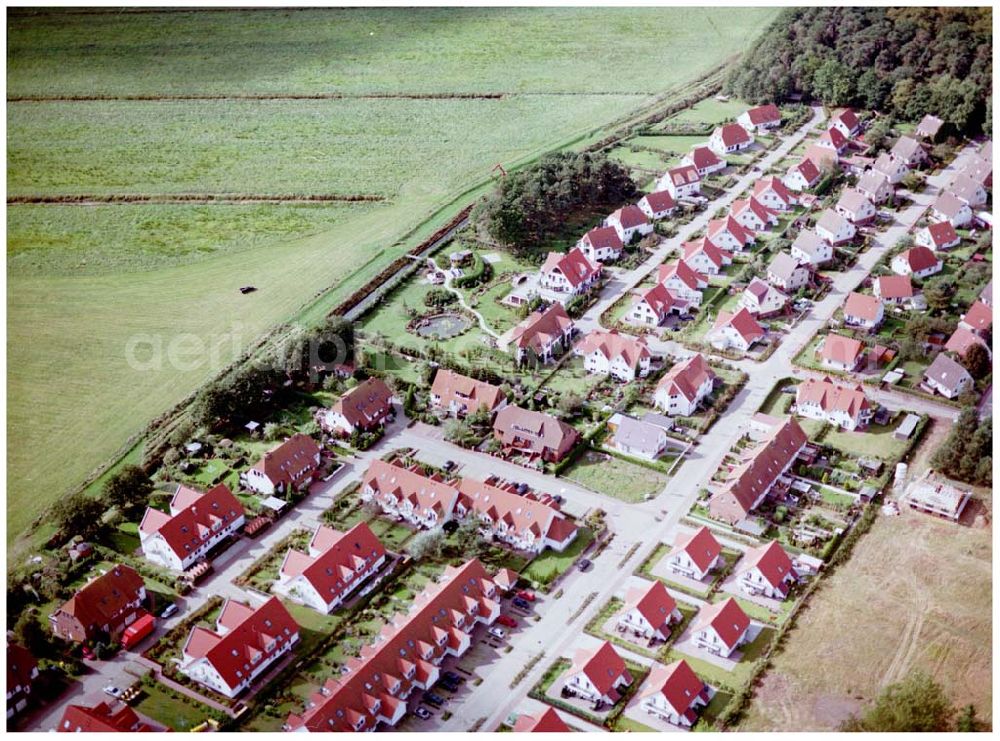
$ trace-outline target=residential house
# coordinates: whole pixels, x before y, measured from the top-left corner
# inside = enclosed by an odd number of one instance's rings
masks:
[[[500,591],[480,561],[473,559],[458,567],[448,566],[437,583],[433,582],[413,600],[408,612],[395,614],[383,627],[377,641],[361,649],[360,655],[346,661],[346,673],[339,672],[327,680],[309,699],[303,712],[289,715],[282,730],[312,732],[356,732],[374,730],[379,725],[394,727],[407,713],[407,701],[415,689],[427,690],[439,680],[443,659],[463,656],[472,644],[471,632],[479,624],[491,625],[500,614]]]
[[[915,131],[916,136],[932,140],[936,138],[944,122],[939,118],[930,114],[925,114],[918,124]]]
[[[576,445],[580,438],[579,433],[571,426],[545,413],[523,409],[517,406],[509,405],[496,414],[493,427],[495,436],[502,444],[505,450],[535,457],[547,462],[558,462]]]
[[[83,586],[68,600],[49,615],[50,628],[54,636],[73,643],[82,643],[99,640],[106,643],[117,640],[128,626],[145,613],[141,606],[147,597],[144,579],[131,566],[115,565]]]
[[[619,259],[624,248],[623,243],[616,229],[612,225],[592,228],[576,243],[576,248],[582,251],[591,264],[607,261],[613,261]],[[672,204],[669,210],[673,210]]]
[[[675,726],[690,728],[697,722],[699,709],[707,705],[710,698],[710,688],[698,677],[685,660],[681,659],[666,666],[654,663],[640,697],[640,705],[647,713]]]
[[[700,648],[724,658],[730,657],[737,647],[748,641],[751,624],[750,619],[738,604],[734,598],[730,597],[724,601],[703,607],[693,628],[696,645]]]
[[[851,221],[832,209],[827,208],[820,215],[815,226],[815,231],[817,235],[833,246],[841,245],[852,241],[857,231],[856,227]]]
[[[174,571],[185,571],[207,555],[210,551],[242,528],[245,521],[244,507],[224,483],[219,483],[204,494],[179,483],[171,499],[168,514],[152,507],[147,509],[139,527],[140,542],[144,557],[152,563]]]
[[[882,204],[889,200],[894,194],[894,188],[885,174],[876,170],[872,169],[863,173],[860,177],[856,186],[856,190],[868,199],[875,204]]]
[[[768,543],[748,550],[740,563],[738,578],[741,589],[752,596],[757,595],[783,600],[787,597],[791,586],[797,581],[798,576],[793,566],[791,558],[775,539]]]
[[[791,256],[801,264],[806,264],[818,267],[823,265],[833,259],[833,249],[830,243],[826,241],[813,230],[802,229],[795,238],[790,249]]]
[[[809,378],[798,385],[796,392],[796,413],[807,418],[825,422],[848,431],[859,430],[869,423],[874,412],[861,384],[851,387],[836,383],[827,376],[822,379]]]
[[[717,377],[701,354],[697,353],[687,359],[677,363],[658,381],[653,397],[655,407],[670,415],[690,416],[695,414],[700,403],[711,394]]]
[[[520,363],[532,355],[542,362],[549,362],[566,351],[575,331],[575,325],[561,304],[554,303],[546,309],[534,312],[521,322],[511,331],[505,348],[514,348],[516,362]]]
[[[812,189],[820,180],[823,175],[816,163],[812,159],[804,158],[798,163],[789,167],[782,181],[787,188],[793,191],[799,192]]]
[[[911,303],[916,295],[909,275],[894,275],[873,278],[873,294],[884,303],[889,303],[900,305]]]
[[[754,195],[746,199],[738,199],[733,201],[730,208],[730,215],[742,226],[753,231],[763,231],[778,223],[778,217],[776,211],[764,205]]]
[[[826,146],[822,146],[818,143],[813,143],[808,145],[803,153],[803,158],[810,160],[822,171],[831,171],[838,167],[840,163],[839,156],[835,150]]]
[[[640,199],[637,204],[640,209],[651,220],[658,221],[668,217],[676,210],[676,202],[670,192],[665,190],[648,193]]]
[[[255,465],[240,476],[241,483],[246,487],[265,495],[301,489],[308,486],[321,460],[321,449],[311,437],[302,433],[297,433],[265,453]],[[332,410],[336,420],[336,414],[353,413],[342,398]]]
[[[834,153],[839,157],[848,146],[849,140],[839,129],[831,127],[821,135],[817,141],[816,146],[829,150]]]
[[[741,151],[750,147],[754,142],[754,136],[739,124],[735,123],[729,123],[718,127],[714,130],[709,140],[709,147],[717,154],[721,156]]]
[[[861,124],[860,120],[854,111],[848,108],[835,113],[831,120],[831,126],[840,132],[846,139],[851,139],[857,136],[861,131]]]
[[[377,378],[369,378],[344,394],[331,408],[320,413],[319,422],[323,430],[342,435],[350,435],[356,432],[370,432],[384,425],[387,419],[394,414],[393,401],[393,394],[385,382]]]
[[[610,447],[630,456],[651,460],[657,459],[668,445],[668,437],[663,426],[636,419],[616,412],[608,421],[608,427],[611,432]]]
[[[554,708],[548,706],[539,716],[532,716],[523,714],[518,717],[513,727],[514,733],[565,733],[570,732],[570,728],[560,717]]]
[[[683,260],[696,271],[704,275],[718,275],[724,267],[732,263],[732,256],[728,251],[721,248],[708,237],[704,237],[683,244]]]
[[[979,300],[987,306],[992,307],[992,279],[984,286],[979,295]]]
[[[653,225],[648,217],[639,206],[630,204],[615,210],[605,221],[605,225],[614,228],[623,243],[628,244],[632,242],[636,235],[643,236],[653,233]]]
[[[671,633],[671,626],[682,622],[683,616],[675,599],[671,596],[661,581],[655,580],[645,587],[630,590],[627,596],[624,610],[618,618],[617,626],[619,631],[623,631],[650,641],[666,641]]]
[[[683,258],[674,262],[662,265],[658,268],[657,282],[664,285],[674,297],[683,301],[692,306],[700,306],[702,299],[702,292],[708,285],[708,278],[696,270]]]
[[[706,526],[702,526],[697,530],[678,537],[673,548],[668,556],[667,567],[674,573],[699,581],[705,580],[709,573],[723,566],[722,548],[710,529]]]
[[[682,159],[682,164],[687,165],[694,166],[702,178],[708,177],[709,175],[726,167],[726,161],[718,156],[713,150],[705,146],[697,146],[692,149],[691,152]]]
[[[747,110],[738,117],[737,121],[742,127],[748,131],[757,131],[773,129],[780,127],[782,118],[781,112],[775,104],[767,104]]]
[[[550,252],[540,270],[540,285],[544,288],[572,297],[584,294],[591,290],[601,277],[602,271],[601,263],[591,261],[581,249],[575,247],[567,253]]]
[[[991,356],[991,351],[983,338],[977,334],[959,325],[949,338],[944,347],[946,351],[955,353],[961,357],[964,358],[973,345],[979,345],[985,349]]]
[[[484,381],[474,379],[443,367],[436,371],[431,389],[430,398],[431,406],[444,411],[448,414],[460,417],[483,410],[493,414],[508,402],[500,387]]]
[[[992,327],[992,314],[991,307],[979,300],[972,304],[967,312],[962,315],[958,327],[974,332],[984,339],[990,338]]]
[[[903,136],[899,138],[890,151],[890,155],[903,162],[909,167],[916,167],[926,161],[927,157],[926,153],[921,145],[917,140],[907,136]]]
[[[946,398],[955,399],[962,395],[966,390],[974,386],[974,380],[966,369],[958,362],[942,352],[937,355],[932,363],[928,366],[923,375],[923,387],[932,393],[939,393]]]
[[[981,182],[975,177],[964,172],[960,172],[949,187],[949,192],[972,208],[976,208],[987,203],[988,196],[987,191]]]
[[[686,301],[677,297],[662,283],[657,283],[656,285],[640,294],[622,319],[627,323],[647,327],[656,327],[663,323],[670,314],[683,314],[688,312],[688,305]]]
[[[674,199],[686,198],[700,194],[701,177],[696,167],[692,165],[681,165],[667,171],[657,182],[656,190],[667,190]]]
[[[941,221],[930,225],[918,231],[915,239],[916,243],[932,250],[947,250],[959,245],[961,240],[955,229],[949,221]]]
[[[417,466],[406,467],[398,462],[389,462],[374,458],[370,463],[362,480],[360,498],[365,502],[374,502],[387,514],[393,517],[400,518],[417,527],[430,529],[442,525],[453,517],[460,493],[456,482],[446,480],[438,474],[428,476]]]
[[[713,243],[721,249],[730,252],[742,252],[747,246],[755,243],[756,239],[754,232],[744,227],[728,213],[725,217],[711,220],[708,225],[706,235]]]
[[[224,603],[213,630],[195,625],[184,646],[178,670],[193,681],[203,685],[229,698],[234,698],[244,691],[272,665],[290,651],[299,640],[299,627],[288,611],[277,597],[272,597],[257,608],[229,599]]]
[[[919,245],[901,252],[891,260],[891,268],[897,275],[906,275],[916,278],[924,278],[942,271],[943,262],[937,257],[932,250],[925,246]]]
[[[605,331],[593,330],[575,347],[575,353],[583,357],[585,370],[589,373],[610,376],[620,381],[629,382],[648,375],[650,369],[651,353],[644,339],[621,334],[617,330]]]
[[[819,357],[823,366],[829,368],[845,372],[853,372],[861,362],[864,356],[864,347],[861,341],[830,332],[826,337],[819,351]]]
[[[274,592],[325,614],[333,612],[383,567],[387,559],[386,548],[363,520],[344,533],[324,525],[319,526],[310,541],[307,552],[289,549],[278,572],[278,578],[273,587]]]
[[[787,293],[793,293],[809,284],[810,272],[806,264],[801,264],[790,254],[783,251],[774,256],[767,268],[767,281]]]
[[[785,421],[775,420],[763,434],[755,447],[743,455],[743,461],[731,473],[725,484],[709,499],[709,511],[713,518],[732,524],[739,523],[761,504],[778,481],[786,474],[808,442],[808,437],[793,417]]]
[[[942,192],[931,206],[930,218],[936,221],[949,221],[956,229],[972,222],[972,211],[969,205],[949,192]]]
[[[876,208],[866,196],[856,189],[846,187],[841,193],[840,197],[835,207],[835,211],[856,225],[870,223],[876,217]]]
[[[754,183],[753,196],[766,207],[778,211],[786,211],[797,205],[798,201],[779,178],[771,176],[759,179]]]
[[[606,641],[596,650],[578,649],[568,674],[564,688],[572,694],[597,705],[604,704],[614,706],[621,698],[622,692],[631,685],[633,680],[624,662],[610,642]]]
[[[67,705],[55,730],[59,732],[72,733],[105,733],[150,732],[156,730],[147,723],[126,703],[110,703],[102,701],[93,706],[87,706],[71,704]]]
[[[991,187],[992,181],[992,162],[990,158],[984,157],[979,154],[972,152],[961,156],[956,164],[962,173],[987,188]]]
[[[755,276],[744,290],[740,298],[740,306],[748,311],[757,318],[766,318],[783,312],[789,300],[788,296],[778,289]]]
[[[706,337],[714,348],[721,350],[732,349],[745,353],[757,342],[763,339],[767,333],[763,328],[744,307],[733,313],[720,310],[711,330]]]
[[[894,186],[901,182],[903,178],[907,175],[910,169],[905,160],[900,159],[887,152],[882,152],[876,159],[872,167],[873,171],[884,176],[888,180],[890,184]]]
[[[39,676],[38,665],[37,661],[28,649],[16,643],[8,642],[7,647],[7,721],[22,712],[27,706],[29,702],[34,682]]]
[[[884,316],[883,306],[878,297],[860,293],[855,291],[849,294],[843,307],[844,323],[850,326],[858,327],[872,331],[876,330],[883,320]]]

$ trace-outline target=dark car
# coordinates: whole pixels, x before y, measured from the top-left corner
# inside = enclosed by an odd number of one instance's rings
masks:
[[[581,572],[586,572],[592,568],[592,562],[588,559],[583,559],[579,562],[578,567]]]
[[[452,671],[445,671],[442,675],[444,679],[446,679],[449,681],[457,683],[461,683],[465,681],[463,677],[456,673]]]
[[[446,700],[442,697],[432,692],[428,692],[423,697],[424,701],[438,706],[442,705]]]
[[[512,601],[512,604],[516,607],[523,610],[530,610],[531,608],[530,604],[525,600],[524,600],[519,597],[515,597]]]
[[[457,464],[452,460],[448,460],[443,464],[443,469],[447,472],[449,472],[456,467]]]

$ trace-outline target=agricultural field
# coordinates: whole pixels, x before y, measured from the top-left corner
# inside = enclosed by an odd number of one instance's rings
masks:
[[[396,257],[424,238],[489,185],[494,163],[512,167],[597,135],[603,127],[661,98],[680,97],[688,83],[743,50],[777,11],[733,9],[639,9],[228,10],[143,12],[14,11],[8,17],[8,197],[52,203],[11,205],[8,211],[9,457],[8,541],[24,531],[40,511],[108,458],[157,415],[189,394],[262,334],[282,322],[317,319]],[[315,200],[360,195],[379,197],[374,201]],[[93,203],[66,203],[80,195],[102,197]],[[238,287],[256,285],[258,292],[242,297]]]

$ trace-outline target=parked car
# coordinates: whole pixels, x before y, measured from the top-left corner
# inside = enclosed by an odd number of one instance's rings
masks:
[[[498,639],[505,639],[506,633],[502,628],[492,627],[488,630],[488,634]]]
[[[433,716],[426,708],[422,707],[417,707],[414,713],[420,718],[425,720],[429,719]]]
[[[592,562],[588,559],[584,558],[579,562],[578,567],[581,572],[585,572],[592,568]]]
[[[500,615],[496,622],[507,627],[514,628],[518,624],[516,619],[508,615]]]
[[[516,596],[523,600],[530,602],[534,602],[536,599],[535,593],[530,590],[523,589],[525,590],[519,590],[516,594]]]
[[[523,610],[531,610],[531,605],[527,601],[519,597],[515,597],[512,601],[512,604],[516,607]]]
[[[450,681],[443,679],[438,682],[438,686],[449,692],[453,692],[457,691],[459,686],[457,682]]]
[[[172,603],[162,610],[160,614],[160,618],[166,619],[177,613],[179,608],[176,603]]]
[[[108,685],[103,688],[104,692],[109,695],[116,698],[120,698],[123,693],[121,689],[113,685]]]
[[[461,683],[465,681],[465,678],[453,671],[446,671],[441,675],[446,679],[457,683]]]
[[[446,472],[450,472],[455,468],[457,464],[452,460],[448,460],[444,463],[443,468]]]
[[[81,650],[83,657],[89,660],[95,660],[96,656],[90,648],[86,646],[82,646]]]
[[[424,702],[427,702],[439,706],[445,702],[444,698],[437,694],[432,692],[425,693],[423,698]]]

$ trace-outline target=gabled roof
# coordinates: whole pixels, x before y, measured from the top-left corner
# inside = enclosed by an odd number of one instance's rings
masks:
[[[819,354],[823,359],[843,364],[853,364],[862,353],[864,348],[863,344],[858,340],[834,333],[830,333],[826,336]]]
[[[713,331],[730,325],[743,339],[748,345],[761,338],[765,335],[765,331],[749,311],[742,307],[734,314],[721,310],[719,312],[713,326]]]
[[[596,227],[588,231],[582,239],[586,243],[590,244],[594,250],[609,249],[619,252],[623,249],[623,244],[616,230],[610,226],[604,227]]]
[[[560,542],[577,527],[563,517],[553,499],[544,503],[533,493],[519,494],[513,485],[503,487],[466,476],[459,484],[459,504],[467,510],[488,517],[495,526],[501,523],[520,537],[529,533],[536,539],[549,538]]]
[[[808,145],[803,155],[804,158],[813,161],[816,166],[821,168],[837,166],[839,159],[838,154],[833,149],[819,145],[818,143],[813,143]]]
[[[876,194],[886,185],[890,183],[888,177],[885,173],[872,169],[863,173],[859,179],[857,185],[857,189],[864,193]]]
[[[583,649],[577,651],[570,673],[574,674],[582,672],[602,696],[608,695],[614,688],[619,678],[624,675],[631,682],[624,660],[620,657],[611,643],[606,641],[595,650],[591,651]]]
[[[810,378],[798,385],[796,396],[796,403],[800,405],[805,404],[816,404],[826,413],[839,411],[847,413],[850,417],[855,418],[860,412],[871,408],[863,387],[859,384],[853,387],[837,384],[828,377],[822,379]]]
[[[722,548],[720,544],[707,526],[703,526],[697,530],[677,539],[671,553],[685,553],[697,567],[701,571],[706,571],[715,559],[721,554]]]
[[[878,298],[872,295],[863,294],[856,292],[851,292],[848,297],[844,305],[843,311],[845,316],[857,317],[866,321],[876,321],[879,317],[882,311],[881,303]]]
[[[8,642],[7,647],[7,692],[12,692],[16,686],[29,687],[32,683],[33,679],[32,675],[37,668],[38,662],[29,650],[20,644]]]
[[[471,410],[476,410],[484,406],[491,411],[497,407],[504,398],[502,391],[499,387],[484,381],[477,380],[445,368],[439,368],[435,375],[431,390],[431,394],[441,398],[442,404],[449,405],[453,400],[465,405]]]
[[[617,221],[624,229],[631,228],[640,226],[649,225],[649,220],[645,213],[635,205],[629,204],[614,211],[608,218],[609,221]]]
[[[768,543],[747,551],[742,561],[741,573],[756,567],[767,583],[774,589],[782,593],[786,591],[785,579],[790,575],[794,578],[795,574],[791,559],[785,551],[775,539]]]
[[[562,304],[556,302],[543,311],[535,311],[513,329],[511,335],[513,344],[519,348],[531,348],[538,352],[550,342],[563,337],[573,326],[573,322],[566,312]]]
[[[557,733],[570,732],[569,728],[559,716],[555,709],[547,705],[545,710],[539,716],[520,715],[514,725],[513,729],[515,733],[527,733],[536,732]]]
[[[171,515],[149,507],[140,525],[140,532],[147,535],[158,533],[174,553],[182,560],[194,553],[204,543],[210,540],[220,529],[229,525],[244,514],[243,506],[226,485],[221,483],[202,494],[179,483],[171,503]]]
[[[950,192],[942,192],[932,205],[932,209],[949,219],[957,217],[964,209],[968,208],[968,204],[958,198]]]
[[[647,290],[638,297],[635,303],[646,303],[657,315],[661,317],[671,310],[673,306],[684,303],[677,299],[674,295],[663,283],[658,283]]]
[[[752,232],[741,225],[730,213],[721,218],[714,219],[710,221],[706,232],[707,236],[711,239],[722,233],[729,233],[739,242],[744,246],[749,243],[754,242],[755,238]]]
[[[895,174],[901,164],[905,170],[909,168],[905,160],[898,159],[888,152],[882,152],[876,159],[872,167],[875,172],[885,175],[888,178]]]
[[[542,274],[556,272],[564,276],[571,286],[575,288],[594,279],[601,271],[601,264],[597,262],[592,262],[578,246],[565,253],[549,252],[546,260],[541,269]]]
[[[580,435],[573,427],[550,415],[542,412],[524,409],[515,405],[508,405],[498,412],[492,428],[504,436],[517,437],[523,439],[531,439],[538,446],[555,450],[561,449],[570,439],[575,439]]]
[[[721,269],[725,263],[725,258],[730,257],[731,253],[717,246],[706,236],[696,240],[684,243],[683,259],[689,260],[701,253],[705,254],[717,267]]]
[[[713,628],[727,648],[731,649],[735,647],[739,640],[750,625],[750,619],[738,604],[734,598],[730,597],[721,602],[704,606],[699,614],[695,631],[707,627]]]
[[[901,136],[897,141],[890,151],[890,154],[905,162],[909,161],[915,154],[922,151],[921,145],[917,140],[907,136]]]
[[[696,700],[703,696],[705,685],[685,660],[681,659],[666,666],[654,663],[645,685],[647,689],[642,694],[643,699],[657,694],[661,694],[676,714],[683,716],[689,712]]]
[[[971,305],[969,309],[962,317],[962,322],[968,325],[975,331],[986,332],[990,330],[992,326],[992,311],[990,307],[978,300]]]
[[[380,421],[391,412],[391,404],[392,392],[382,380],[377,378],[369,378],[343,395],[332,408],[333,412],[341,414],[354,427],[371,425]]]
[[[950,352],[954,352],[963,357],[964,357],[972,346],[977,344],[988,349],[986,343],[980,336],[969,330],[960,326],[955,329],[945,345],[944,349]]]
[[[802,229],[798,234],[792,244],[792,248],[796,249],[817,260],[822,252],[828,248],[824,240],[812,230],[808,229]]]
[[[620,357],[630,369],[635,370],[642,359],[652,357],[649,349],[644,339],[621,334],[617,330],[605,331],[596,330],[589,333],[579,344],[577,349],[581,354],[588,355],[594,352],[598,352],[610,362]]]
[[[785,281],[791,280],[795,272],[800,269],[800,262],[789,253],[785,252],[779,252],[772,259],[768,266],[767,271],[769,275],[773,275],[779,279]]]
[[[668,395],[680,394],[689,402],[696,400],[699,387],[709,378],[715,379],[715,374],[700,353],[696,353],[686,360],[676,364],[661,378],[656,387],[656,393],[665,388]]]
[[[848,140],[838,128],[831,127],[820,136],[819,141],[820,143],[829,142],[833,148],[839,151],[848,144]]]
[[[639,202],[645,201],[651,210],[655,213],[671,210],[676,207],[676,202],[669,191],[664,190],[662,191],[656,191],[646,194]],[[616,238],[618,233],[615,233]]]
[[[675,186],[680,186],[700,182],[701,177],[696,168],[692,165],[683,165],[670,169],[666,172],[670,180]]]
[[[938,354],[934,360],[924,372],[924,376],[942,387],[949,389],[952,393],[956,392],[964,379],[971,380],[971,376],[961,364],[942,352]]]
[[[930,114],[925,114],[917,125],[917,129],[924,132],[929,136],[933,137],[937,134],[944,122],[939,118]]]
[[[660,453],[665,441],[665,432],[663,428],[647,421],[635,419],[625,415],[618,414],[611,418],[617,422],[614,433],[614,441],[615,445],[633,450],[640,450],[653,455]]]
[[[780,121],[782,117],[779,108],[774,104],[767,104],[749,109],[746,113],[751,123],[756,126],[773,122]]]
[[[114,708],[105,701],[91,707],[80,705],[67,705],[56,730],[62,732],[105,733],[128,732],[150,732],[155,730],[142,720],[132,708],[123,703]]]
[[[958,238],[957,232],[949,221],[943,221],[936,223],[930,224],[927,228],[929,236],[935,248],[941,249],[945,245],[954,243]]]
[[[911,279],[909,275],[892,275],[875,278],[875,282],[879,295],[884,299],[903,299],[914,297],[914,292]]]
[[[264,455],[252,468],[265,474],[270,481],[276,483],[295,484],[296,472],[303,469],[312,470],[316,467],[316,458],[321,452],[313,438],[302,433],[296,433]],[[361,409],[363,400],[363,407],[368,410],[372,408],[368,403],[369,395],[364,393],[355,397],[350,392],[337,402],[334,409],[344,412]],[[384,383],[378,379],[371,379],[352,390],[356,392],[370,382],[375,381],[384,387]],[[374,387],[368,387],[366,391],[376,393]]]
[[[706,287],[708,282],[706,277],[690,266],[686,260],[681,259],[671,263],[660,265],[658,269],[657,278],[657,283],[664,283],[676,276],[687,288],[693,291],[699,291]]]
[[[833,209],[827,208],[822,213],[817,221],[816,226],[817,229],[822,228],[835,235],[839,233],[849,223],[847,219]]]
[[[707,169],[724,163],[708,146],[696,146],[691,150],[690,159],[694,166],[699,169]]]
[[[841,193],[840,197],[837,203],[837,207],[845,210],[853,214],[857,214],[867,206],[872,205],[866,195],[853,188],[845,188]]]
[[[791,166],[787,172],[789,175],[796,171],[801,174],[805,181],[810,184],[815,182],[820,176],[820,170],[816,163],[811,159],[807,158],[803,158],[799,163]]]
[[[846,108],[835,114],[832,119],[834,123],[838,121],[842,122],[851,132],[857,129],[860,124],[858,117],[852,109]]]
[[[387,554],[384,546],[365,522],[360,522],[344,534],[323,525],[319,527],[313,539],[313,547],[322,552],[314,556],[294,550],[289,550],[279,572],[289,578],[301,575],[324,601],[328,602],[345,593],[359,573],[366,571],[380,558]]]
[[[787,295],[778,289],[762,280],[755,276],[743,291],[753,296],[759,306],[763,306],[767,301],[769,296],[771,297],[783,307],[788,299]]]
[[[768,223],[771,217],[775,216],[777,212],[761,203],[754,195],[747,199],[737,199],[732,202],[730,212],[732,215],[737,216],[747,210],[752,211],[764,224]]]
[[[74,616],[84,628],[108,624],[130,603],[137,601],[145,585],[142,577],[131,567],[124,565],[115,565],[104,574],[97,577],[81,588],[56,611]]]
[[[729,123],[715,129],[715,133],[719,134],[723,143],[727,148],[750,142],[751,138],[750,134],[740,125],[736,123]]]
[[[977,199],[982,189],[981,183],[965,172],[960,172],[955,178],[949,187],[949,191],[960,200],[970,204]]]
[[[922,245],[918,245],[907,250],[901,253],[898,257],[902,259],[912,272],[918,272],[939,265],[939,260],[932,250],[927,247]]]
[[[409,501],[418,512],[433,511],[438,512],[438,518],[442,520],[451,514],[458,499],[459,491],[455,481],[447,481],[439,475],[425,476],[416,466],[408,468],[396,462],[389,462],[374,458],[370,463],[362,480],[363,485],[372,489],[380,497],[392,496],[397,502]]]
[[[755,182],[753,190],[754,196],[760,196],[763,192],[772,191],[786,204],[791,204],[794,199],[786,187],[781,180],[774,176],[770,176],[759,179]]]

